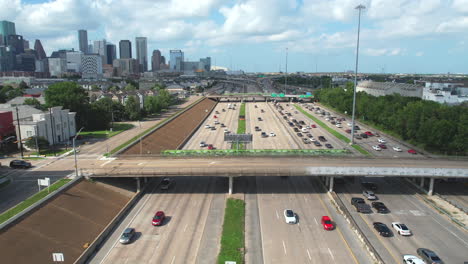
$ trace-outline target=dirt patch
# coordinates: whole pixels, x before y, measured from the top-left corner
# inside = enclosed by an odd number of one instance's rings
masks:
[[[28,263],[47,264],[52,263],[52,253],[64,253],[65,263],[73,263],[85,249],[83,245],[90,243],[97,237],[130,199],[129,197],[99,184],[82,181],[58,196],[23,220],[0,233],[0,243],[2,263]]]
[[[141,142],[138,142],[120,154],[121,155],[145,155],[158,154],[164,150],[175,150],[193,130],[209,115],[211,110],[216,104],[214,100],[206,98],[190,109],[168,123],[143,139]]]

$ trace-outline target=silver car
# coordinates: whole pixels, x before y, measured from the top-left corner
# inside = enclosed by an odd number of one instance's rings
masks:
[[[369,190],[365,190],[364,189],[363,194],[368,200],[377,200],[377,198],[374,192]]]
[[[126,244],[130,243],[135,234],[135,229],[129,227],[124,230],[120,238],[119,242],[122,244]]]

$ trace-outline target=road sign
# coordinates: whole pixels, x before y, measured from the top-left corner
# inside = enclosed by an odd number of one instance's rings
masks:
[[[284,93],[280,93],[279,96],[280,97],[285,97],[285,94]]]
[[[312,93],[310,92],[306,92],[306,95],[312,95]]]
[[[276,97],[279,96],[275,93],[271,93],[271,97]]]
[[[64,262],[64,257],[63,253],[54,253],[52,254],[53,256],[53,261],[56,262]]]
[[[252,142],[252,138],[253,138],[252,134],[233,134],[228,133],[224,134],[224,141],[231,142],[244,142],[249,143],[247,142]]]

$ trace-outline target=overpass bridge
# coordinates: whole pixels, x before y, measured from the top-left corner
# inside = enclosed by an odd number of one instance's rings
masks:
[[[87,177],[135,177],[139,185],[139,178],[157,177],[202,176],[228,177],[230,194],[232,192],[233,178],[244,176],[306,176],[321,177],[332,191],[334,177],[353,177],[357,176],[370,177],[401,177],[418,178],[422,187],[425,179],[429,178],[429,188],[428,193],[432,195],[435,178],[468,178],[468,164],[467,160],[427,159],[369,158],[324,158],[320,157],[306,158],[251,157],[245,158],[164,158],[144,159],[136,158],[116,159],[107,166],[81,168],[81,173]]]

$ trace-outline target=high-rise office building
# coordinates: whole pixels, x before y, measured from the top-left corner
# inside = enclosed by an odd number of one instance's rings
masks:
[[[11,51],[5,46],[0,46],[0,72],[4,72],[11,71],[14,69],[15,57]]]
[[[67,72],[81,72],[81,69],[82,57],[84,53],[80,51],[68,51],[67,53],[66,51],[67,70]]]
[[[161,56],[161,64],[164,65],[166,64],[166,61],[165,56]]]
[[[16,55],[16,59],[15,68],[16,71],[35,72],[36,68],[35,69],[36,61],[36,57],[34,53],[34,52],[30,53],[24,53]]]
[[[154,50],[152,56],[151,60],[152,64],[152,70],[153,72],[158,71],[161,69],[161,52],[158,50]]]
[[[2,20],[4,21],[0,21],[0,35],[4,36],[3,37],[3,41],[4,45],[8,44],[7,41],[9,35],[16,35],[15,24],[15,23],[8,21]]]
[[[132,58],[132,50],[131,41],[129,40],[121,40],[119,43],[119,58],[122,59],[128,59]]]
[[[37,55],[37,59],[40,60],[47,58],[46,54],[40,40],[36,38],[34,46],[34,50],[35,50]]]
[[[207,57],[205,58],[201,58],[199,64],[199,69],[205,71],[210,71],[211,69],[211,57]]]
[[[170,70],[173,71],[180,72],[184,70],[183,67],[184,55],[182,51],[180,50],[170,50],[170,63],[169,61],[170,66]]]
[[[107,60],[106,48],[106,44],[107,44],[105,39],[97,41],[94,41],[94,47],[93,45],[94,50],[93,53],[98,54],[102,57],[102,65],[105,64],[106,64]]]
[[[147,38],[145,37],[136,37],[136,49],[137,61],[139,62],[140,72],[146,72],[148,69],[148,63],[147,44]]]
[[[86,54],[87,54],[89,50],[88,49],[88,42],[87,31],[82,29],[80,30],[78,30],[79,48],[80,51]]]
[[[67,71],[67,63],[65,58],[55,57],[57,58],[48,58],[48,63],[49,71],[51,76],[61,77],[61,75]]]
[[[26,50],[30,48],[29,45],[29,41],[28,40],[24,40],[23,38],[23,46],[24,50]]]
[[[107,59],[106,64],[111,65],[113,64],[113,62],[116,58],[116,45],[110,43],[106,45],[106,53]]]
[[[103,71],[102,60],[102,56],[101,56],[94,54],[88,54],[82,56],[81,71],[82,69],[82,78],[89,79],[94,79],[101,78],[102,76]]]
[[[93,53],[93,49],[94,51],[93,46],[92,44],[88,44],[88,49],[87,53]]]
[[[20,35],[8,35],[7,40],[8,46],[10,46],[10,48],[15,55],[19,54],[24,53],[24,44],[23,37]]]

